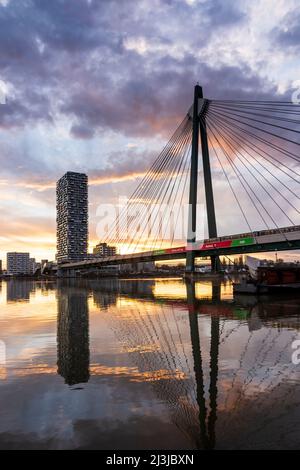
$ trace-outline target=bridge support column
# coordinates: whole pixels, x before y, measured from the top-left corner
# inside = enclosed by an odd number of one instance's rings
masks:
[[[63,277],[63,270],[60,268],[58,268],[57,271],[57,277],[59,277],[59,278]]]
[[[75,269],[68,269],[67,272],[66,277],[67,277],[71,278],[76,277]]]
[[[188,237],[188,245],[193,244],[196,240],[196,220],[197,198],[198,161],[199,129],[200,133],[202,156],[204,180],[208,229],[209,238],[213,238],[217,237],[217,232],[213,192],[211,174],[207,134],[205,119],[205,110],[209,102],[202,102],[201,119],[199,116],[199,111],[198,107],[199,99],[203,99],[203,94],[202,87],[196,84],[194,92],[193,115],[193,134],[192,143],[191,166],[189,204]],[[193,249],[187,252],[186,273],[193,273],[195,268],[195,250]],[[218,256],[211,256],[211,263],[212,271],[217,272],[220,270],[220,262]]]
[[[206,125],[205,118],[205,113],[200,120],[200,133],[202,153],[203,170],[205,193],[206,205],[208,228],[208,234],[209,238],[213,238],[217,237],[217,231],[214,202],[212,182],[210,165],[210,161],[208,145]],[[212,271],[216,272],[220,271],[220,262],[218,256],[211,256],[211,265]]]
[[[198,100],[203,97],[202,88],[197,84],[194,89],[193,116],[193,128],[192,143],[191,162],[190,183],[189,202],[188,225],[188,231],[187,235],[188,241],[188,245],[192,245],[196,240],[196,222],[197,200],[198,164],[199,127]],[[191,274],[194,272],[195,260],[195,253],[194,249],[187,252],[186,265],[186,272]]]

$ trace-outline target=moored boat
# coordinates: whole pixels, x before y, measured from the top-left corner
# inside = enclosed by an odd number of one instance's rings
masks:
[[[275,262],[257,259],[247,255],[246,264],[249,270],[249,274],[241,279],[241,283],[233,283],[233,290],[234,294],[255,294],[299,292],[300,294],[300,263]]]

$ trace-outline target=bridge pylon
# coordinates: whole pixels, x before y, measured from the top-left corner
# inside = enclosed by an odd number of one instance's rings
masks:
[[[197,197],[198,175],[198,166],[199,132],[200,135],[202,158],[204,180],[208,230],[209,239],[217,237],[217,231],[213,191],[211,174],[209,152],[205,116],[209,105],[209,101],[203,98],[203,92],[202,87],[197,84],[194,89],[193,114],[192,112],[193,126],[191,161],[190,181],[189,202],[188,231],[187,241],[190,248],[187,254],[186,263],[186,272],[192,274],[195,270],[195,252],[197,213]],[[220,271],[220,266],[219,257],[215,256],[211,256],[211,265],[213,271]]]

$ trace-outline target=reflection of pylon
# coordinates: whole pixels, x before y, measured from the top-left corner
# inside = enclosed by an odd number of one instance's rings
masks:
[[[210,385],[209,389],[210,401],[210,412],[207,419],[207,411],[205,399],[203,373],[201,350],[200,337],[199,333],[195,291],[195,283],[188,282],[186,285],[187,291],[187,297],[188,305],[191,306],[189,316],[191,338],[194,363],[194,367],[196,383],[196,395],[199,408],[199,419],[200,433],[202,444],[205,449],[213,449],[215,446],[215,425],[217,417],[217,389],[218,367],[219,343],[220,338],[219,327],[219,317],[211,317],[211,338],[210,361]]]
[[[247,328],[247,322],[236,320],[236,305],[228,303],[226,312],[218,301],[220,297],[216,285],[214,291],[213,300],[208,304],[195,297],[195,283],[187,283],[187,301],[174,302],[160,297],[158,301],[150,290],[138,297],[127,284],[122,287],[122,294],[118,297],[116,305],[108,309],[105,318],[111,325],[119,341],[121,342],[146,381],[150,382],[159,400],[164,401],[169,409],[172,421],[192,443],[194,447],[212,449],[216,447],[216,432],[217,412],[222,413],[218,420],[218,428],[223,428],[222,441],[235,432],[239,432],[237,427],[239,413],[257,414],[257,410],[261,410],[262,416],[268,399],[269,393],[276,389],[282,403],[295,392],[295,387],[291,387],[287,394],[282,394],[280,386],[292,373],[290,364],[277,368],[290,342],[286,343],[282,349],[275,347],[276,359],[271,368],[267,368],[269,354],[274,355],[274,346],[280,342],[281,330],[277,330],[278,323],[270,323],[270,318],[276,319],[281,311],[280,305],[274,313],[273,303],[270,317],[266,313],[267,303],[261,304],[263,310],[255,309],[262,322],[267,319],[268,332],[265,338],[265,330],[251,332],[239,357],[239,366],[229,378],[230,383],[218,383],[218,365],[219,349],[239,336],[240,328]],[[207,377],[203,358],[207,358],[197,321],[202,318],[206,321],[210,317],[211,327],[211,338],[209,354],[209,377]],[[261,341],[254,358],[247,354],[251,340],[256,334]],[[264,392],[248,400],[248,386],[262,387]],[[230,321],[235,320],[234,328],[225,328],[225,319],[220,333],[221,311]],[[189,319],[188,332],[180,322]],[[254,359],[252,366],[246,367],[248,359]],[[188,318],[177,313],[183,311],[188,312]],[[242,442],[247,444],[246,433]],[[254,433],[255,425],[249,432]],[[207,378],[210,384],[206,389]],[[125,302],[122,309],[123,298]],[[132,302],[127,300],[132,297]],[[223,414],[226,419],[222,420]]]
[[[214,446],[215,434],[214,429],[216,418],[217,377],[218,337],[218,318],[213,318],[212,331],[215,338],[212,342],[211,351],[212,357],[211,361],[210,412],[207,418],[204,394],[204,383],[201,356],[199,334],[196,314],[189,315],[193,354],[194,367],[190,367],[184,344],[174,311],[174,306],[165,308],[163,304],[156,305],[157,310],[155,316],[152,309],[153,305],[141,300],[131,307],[126,304],[126,313],[123,317],[120,304],[111,308],[106,316],[117,338],[123,345],[141,372],[145,374],[145,380],[151,381],[154,390],[159,399],[164,401],[170,409],[173,422],[193,443],[196,448],[210,448]],[[193,368],[195,372],[195,384],[191,372]],[[170,312],[172,312],[172,318],[170,323]],[[174,319],[176,326],[174,331]]]
[[[190,376],[184,372],[183,360],[188,361],[180,335],[176,338],[181,347],[174,355],[174,349],[176,342],[174,334],[168,326],[168,316],[170,309],[166,312],[163,305],[157,305],[157,312],[155,316],[149,308],[149,303],[141,301],[138,305],[131,308],[126,307],[126,317],[121,317],[119,308],[111,314],[111,309],[106,317],[118,339],[129,353],[134,363],[138,365],[139,370],[145,373],[145,377],[151,382],[157,396],[167,404],[171,411],[171,415],[175,425],[190,439],[195,443],[197,436],[197,414],[193,383]],[[147,354],[141,353],[151,345]]]

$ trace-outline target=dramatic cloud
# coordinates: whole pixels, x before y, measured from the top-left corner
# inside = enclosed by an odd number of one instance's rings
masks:
[[[300,44],[300,9],[299,7],[287,13],[283,19],[280,25],[275,28],[272,33],[276,41],[280,48],[293,48],[299,50]]]
[[[166,2],[155,1],[150,10],[146,2],[99,2],[82,0],[45,2],[40,0],[17,1],[0,10],[0,68],[3,78],[12,84],[14,92],[9,99],[7,108],[0,111],[0,125],[5,128],[28,125],[33,121],[45,120],[51,122],[60,112],[72,119],[70,131],[74,137],[86,139],[93,137],[96,130],[108,128],[130,134],[148,135],[152,133],[163,133],[168,122],[171,129],[191,100],[191,88],[197,79],[219,84],[212,93],[222,93],[226,68],[210,70],[198,55],[199,47],[213,34],[223,34],[230,28],[245,23],[245,13],[239,10],[235,2],[194,2],[189,5],[184,1]],[[244,74],[245,63],[236,68],[229,88],[236,93],[240,88],[239,75]],[[253,89],[249,83],[248,94]],[[189,34],[185,33],[188,25]]]

